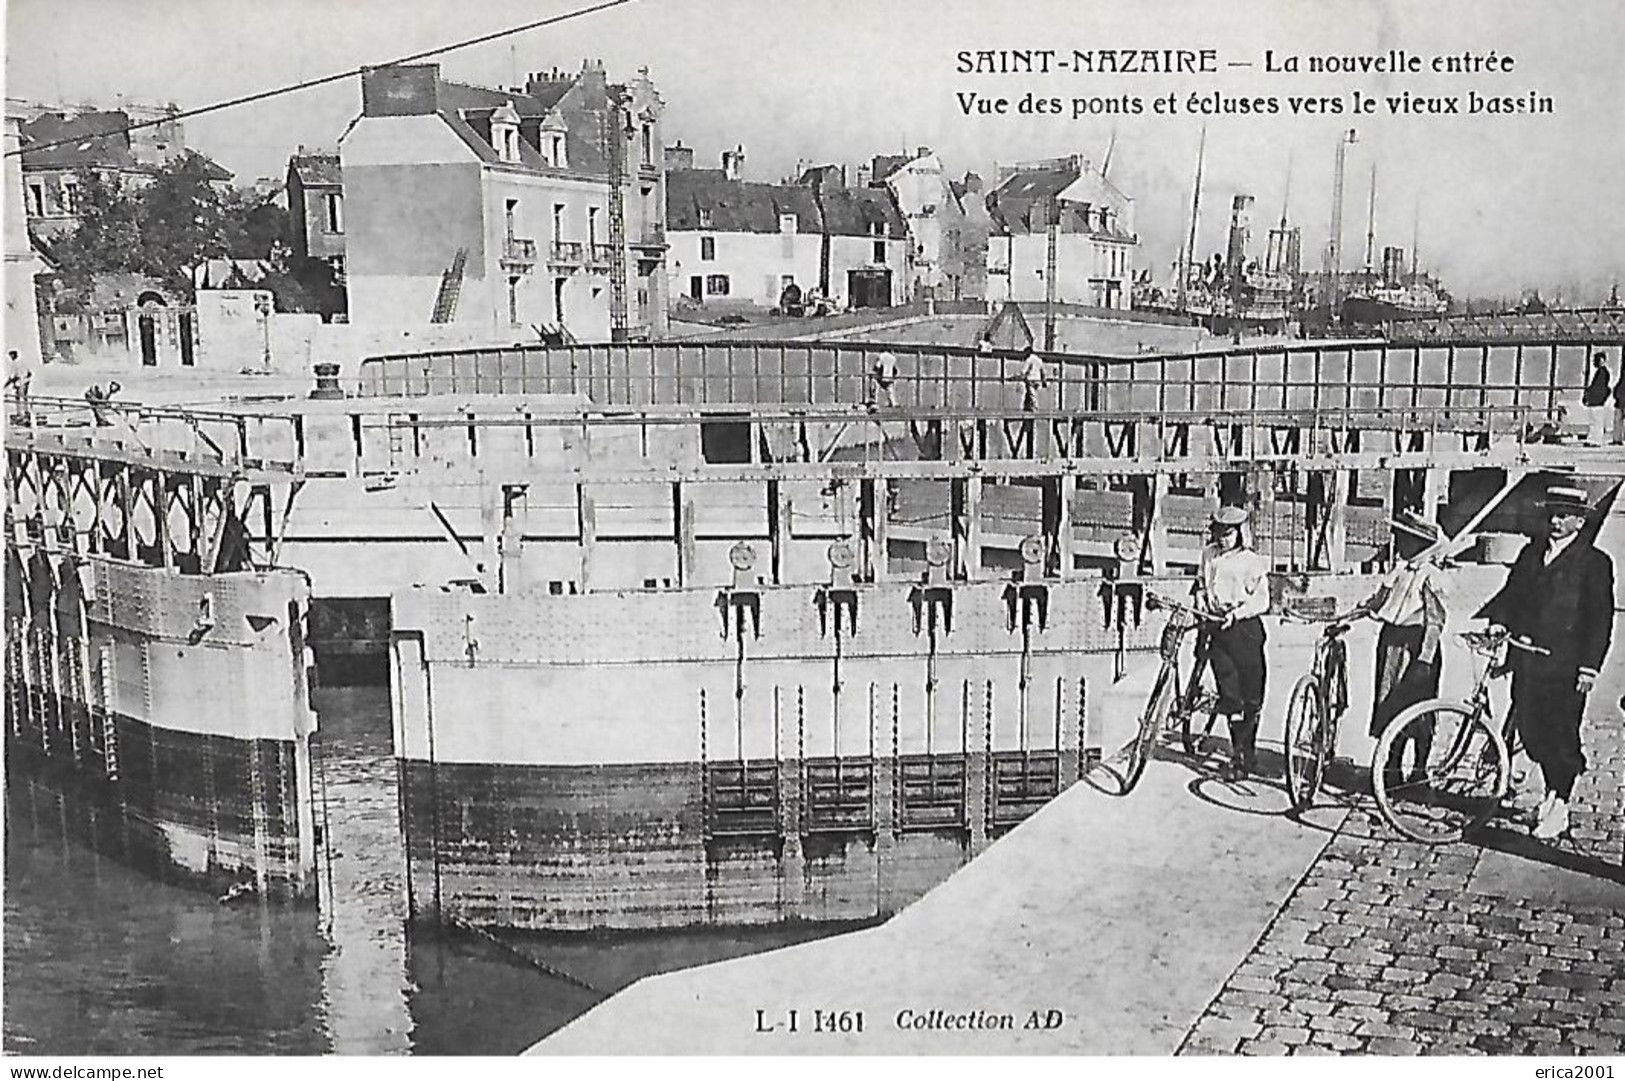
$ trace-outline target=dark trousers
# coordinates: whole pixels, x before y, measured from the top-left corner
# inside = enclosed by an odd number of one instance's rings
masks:
[[[1514,671],[1512,689],[1512,713],[1515,729],[1530,757],[1541,768],[1546,787],[1566,800],[1570,798],[1575,781],[1587,766],[1581,744],[1580,729],[1586,698],[1576,687],[1577,673],[1532,671],[1520,668]]]
[[[1424,626],[1399,626],[1383,623],[1377,643],[1377,663],[1373,711],[1369,731],[1372,736],[1379,738],[1398,714],[1418,702],[1437,696],[1440,678],[1439,659],[1437,652],[1432,661],[1424,663],[1419,658],[1425,634]]]
[[[1260,618],[1252,617],[1211,632],[1209,660],[1218,689],[1217,712],[1229,716],[1233,750],[1236,758],[1250,769],[1254,764],[1258,717],[1265,695],[1265,631]]]

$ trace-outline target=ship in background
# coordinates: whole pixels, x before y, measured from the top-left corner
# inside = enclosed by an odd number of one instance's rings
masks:
[[[1167,285],[1157,285],[1148,274],[1137,282],[1133,306],[1185,318],[1215,334],[1235,336],[1290,335],[1306,305],[1305,282],[1301,267],[1301,229],[1289,225],[1284,201],[1278,226],[1269,231],[1263,260],[1250,256],[1254,196],[1243,193],[1234,195],[1226,250],[1201,261],[1193,258],[1201,203],[1205,132],[1198,156],[1187,238],[1174,264]]]

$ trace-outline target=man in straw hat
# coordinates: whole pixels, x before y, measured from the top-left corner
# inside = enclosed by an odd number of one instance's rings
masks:
[[[1219,621],[1210,634],[1210,661],[1220,696],[1215,712],[1228,716],[1233,759],[1225,775],[1236,780],[1256,772],[1256,737],[1265,688],[1265,631],[1260,617],[1269,611],[1268,562],[1247,545],[1242,531],[1249,514],[1239,506],[1218,507],[1210,519],[1210,542],[1203,550],[1196,589],[1199,606]]]
[[[1513,671],[1512,714],[1516,729],[1531,760],[1540,767],[1546,790],[1533,833],[1536,838],[1555,838],[1569,829],[1569,803],[1576,779],[1587,767],[1579,735],[1584,706],[1610,647],[1613,616],[1614,576],[1612,559],[1593,545],[1594,531],[1582,532],[1590,506],[1585,490],[1557,485],[1547,490],[1543,504],[1550,525],[1545,534],[1531,541],[1518,556],[1502,588],[1479,613],[1510,633],[1548,652],[1540,654],[1514,649],[1508,659]]]
[[[1377,643],[1375,687],[1369,733],[1378,740],[1395,717],[1410,705],[1437,696],[1440,682],[1440,642],[1446,622],[1446,590],[1438,545],[1443,536],[1438,524],[1404,512],[1393,519],[1393,546],[1397,561],[1376,592],[1355,610],[1375,618],[1381,625]],[[1425,762],[1430,748],[1425,744],[1416,748],[1416,762]]]

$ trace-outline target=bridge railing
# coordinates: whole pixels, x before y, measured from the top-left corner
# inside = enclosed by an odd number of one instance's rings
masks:
[[[1591,342],[1598,346],[1617,345],[1625,341],[1625,307],[1600,307],[1536,312],[1458,313],[1432,317],[1394,321],[1384,328],[1386,338],[1395,342],[1454,342],[1458,344],[1497,343],[1529,341],[1577,340]]]
[[[736,411],[660,408],[531,415],[494,406],[488,415],[470,409],[436,414],[377,411],[330,417],[308,431],[307,476],[338,476],[421,472],[425,478],[446,478],[448,470],[506,469],[540,478],[572,469],[626,479],[737,475],[741,480],[837,473],[855,464],[885,473],[931,475],[939,463],[971,463],[1018,473],[1026,466],[1048,466],[1084,472],[1243,468],[1249,463],[1302,462],[1307,469],[1416,468],[1430,457],[1517,456],[1528,438],[1529,410],[1520,406],[1204,412],[911,409],[855,410],[849,407],[763,408]]]
[[[303,453],[298,440],[298,418],[290,414],[247,412],[129,402],[90,402],[80,398],[8,395],[5,405],[10,422],[7,441],[26,441],[35,434],[68,440],[92,450],[98,446],[210,464],[230,469],[297,471]]]
[[[897,361],[891,396],[901,406],[942,409],[1020,408],[1026,393],[1021,352],[896,343],[721,341],[542,346],[441,351],[370,358],[361,365],[359,388],[362,395],[407,397],[509,393],[571,395],[599,405],[649,406],[746,403],[781,404],[858,404],[881,395],[872,375],[883,352]],[[1047,382],[1038,392],[1040,406],[1054,409],[1171,411],[1524,406],[1543,412],[1580,401],[1591,351],[1600,346],[1618,352],[1618,342],[1600,338],[1477,344],[1319,341],[1129,358],[1044,352]]]

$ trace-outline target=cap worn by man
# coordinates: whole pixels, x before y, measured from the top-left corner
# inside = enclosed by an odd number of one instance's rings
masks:
[[[1551,512],[1582,516],[1588,515],[1589,509],[1589,495],[1582,489],[1566,487],[1552,487],[1547,490],[1543,502],[1544,507]]]
[[[1248,514],[1244,507],[1233,506],[1223,506],[1214,511],[1210,520],[1210,524],[1215,527],[1234,528],[1245,524],[1248,519]]]

